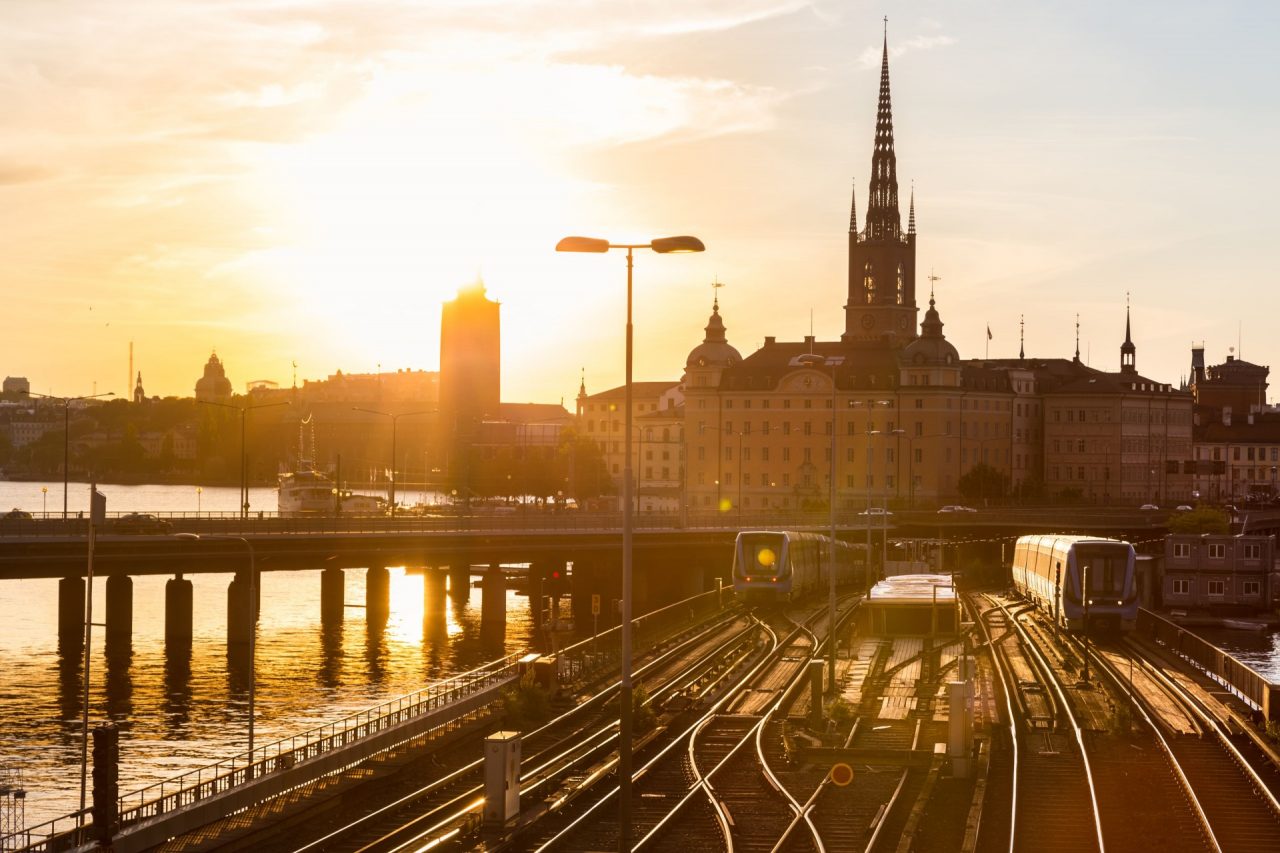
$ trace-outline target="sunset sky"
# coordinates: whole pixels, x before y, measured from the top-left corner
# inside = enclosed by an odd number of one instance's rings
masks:
[[[770,335],[833,337],[843,330],[850,182],[865,215],[883,15],[888,15],[900,195],[916,186],[921,305],[934,268],[945,331],[964,357],[982,356],[989,322],[992,357],[1017,355],[1019,314],[1025,314],[1029,354],[1071,357],[1078,311],[1084,352],[1094,366],[1118,369],[1126,290],[1131,293],[1138,370],[1174,384],[1187,372],[1190,342],[1203,340],[1214,363],[1242,338],[1245,359],[1280,366],[1280,335],[1276,335],[1280,153],[1280,3],[951,2],[491,0],[5,0],[0,6],[1,375],[25,375],[44,394],[125,393],[130,340],[149,394],[188,395],[214,347],[238,392],[254,379],[321,378],[337,370],[438,369],[440,303],[479,275],[502,305],[504,400],[571,401],[583,366],[591,392],[622,382],[625,258],[555,254],[554,243],[568,233],[628,240],[693,233],[708,245],[704,255],[636,257],[636,378],[676,380],[706,321],[716,277],[730,341],[746,354]]]

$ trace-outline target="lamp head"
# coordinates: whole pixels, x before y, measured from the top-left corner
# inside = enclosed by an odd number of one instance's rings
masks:
[[[692,253],[705,251],[705,247],[701,240],[694,236],[680,236],[652,239],[651,244],[651,249],[657,253]]]
[[[569,252],[603,253],[609,250],[609,242],[603,239],[575,236],[562,238],[556,245],[556,251]]]

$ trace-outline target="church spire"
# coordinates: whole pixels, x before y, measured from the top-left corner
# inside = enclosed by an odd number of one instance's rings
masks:
[[[857,216],[856,193],[856,177],[853,183],[851,203],[851,208],[849,228],[849,234],[853,235],[857,235]]]
[[[1121,373],[1136,373],[1136,347],[1133,343],[1131,337],[1130,308],[1128,302],[1128,294],[1126,294],[1126,323],[1125,340],[1121,347]]]
[[[898,200],[888,59],[887,16],[882,56],[881,75],[870,187],[870,196],[867,217],[867,237],[875,241],[893,240],[899,237],[901,230],[901,222]]]
[[[1020,339],[1019,360],[1025,360],[1025,319],[1023,315],[1020,315]]]
[[[914,181],[911,188],[909,210],[909,214],[908,235],[916,235],[916,225],[914,203]]]

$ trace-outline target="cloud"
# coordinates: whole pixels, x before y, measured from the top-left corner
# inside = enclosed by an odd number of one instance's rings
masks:
[[[956,43],[957,39],[947,35],[923,35],[911,38],[901,42],[890,41],[889,52],[890,58],[897,58],[909,52],[932,50],[936,48],[949,46]],[[864,67],[876,67],[881,63],[882,55],[882,46],[873,46],[865,49],[859,56],[858,63]]]

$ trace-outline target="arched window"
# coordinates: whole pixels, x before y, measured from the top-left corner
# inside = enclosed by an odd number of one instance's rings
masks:
[[[902,264],[899,264],[897,268],[896,291],[897,305],[903,305],[905,301],[905,283],[904,270]]]
[[[871,262],[867,261],[864,267],[864,288],[866,303],[870,304],[874,302],[875,294],[875,286],[874,271]]]

